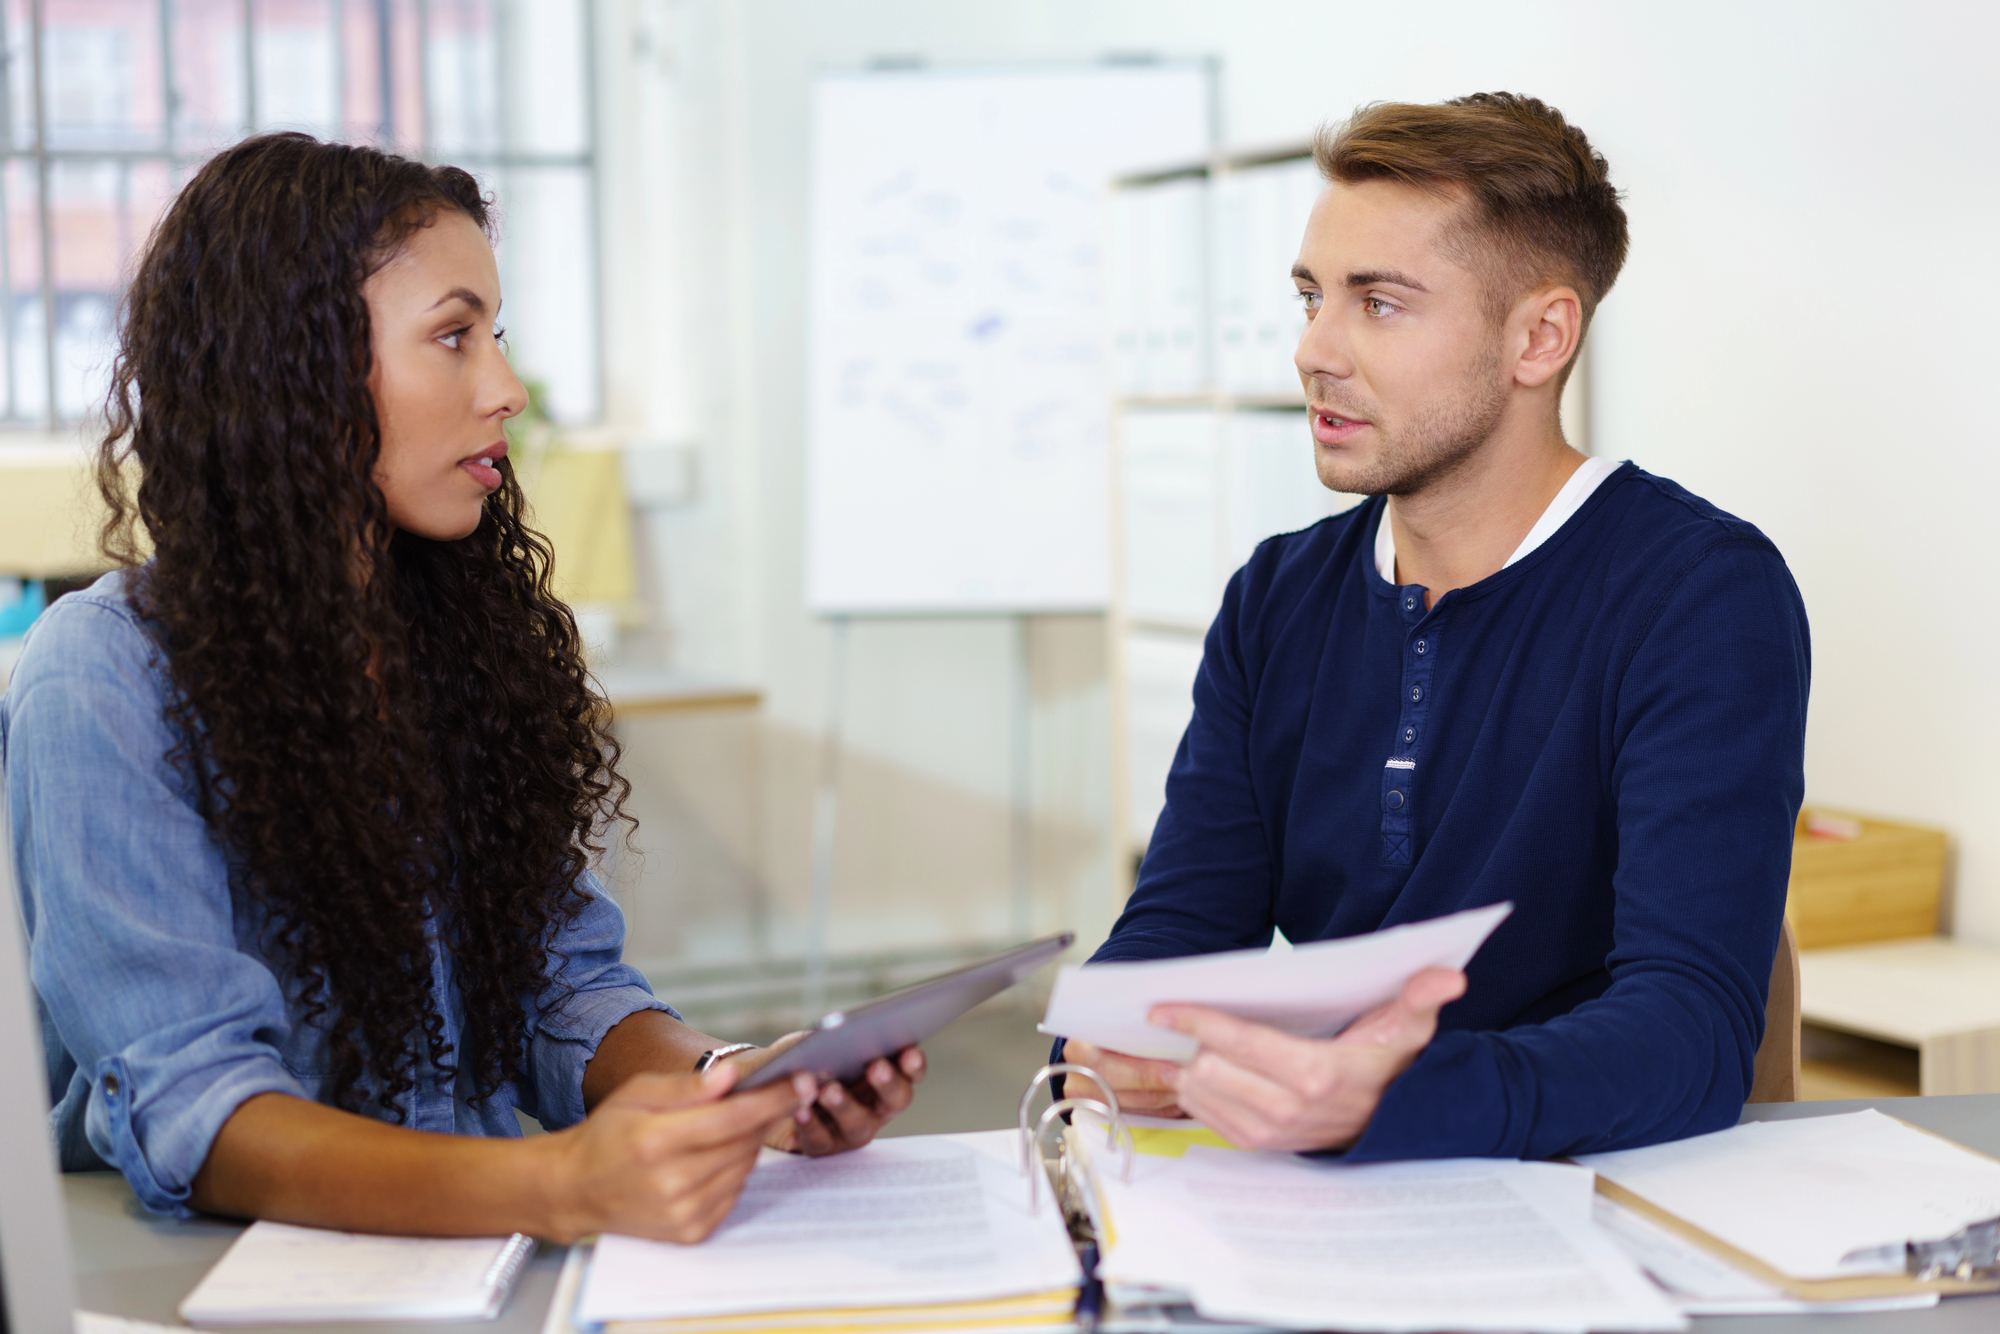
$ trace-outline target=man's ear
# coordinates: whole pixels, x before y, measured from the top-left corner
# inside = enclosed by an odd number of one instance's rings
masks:
[[[1575,357],[1582,335],[1581,300],[1571,286],[1550,286],[1538,290],[1517,303],[1511,323],[1517,332],[1512,344],[1521,350],[1514,368],[1514,381],[1530,389],[1549,382]]]

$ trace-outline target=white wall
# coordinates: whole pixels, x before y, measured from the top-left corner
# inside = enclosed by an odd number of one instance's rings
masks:
[[[2000,709],[1989,686],[2000,645],[1979,604],[1996,559],[1989,500],[2000,477],[2000,435],[1986,404],[2000,287],[1991,230],[2000,210],[2000,134],[1987,89],[2000,12],[1958,4],[1428,5],[1189,0],[606,0],[601,66],[608,170],[665,173],[644,191],[612,179],[609,250],[613,412],[669,421],[701,441],[704,500],[655,534],[683,660],[760,679],[778,721],[812,728],[824,714],[826,629],[803,611],[801,559],[808,87],[815,70],[904,55],[942,64],[1094,59],[1112,51],[1220,57],[1223,140],[1231,145],[1294,140],[1365,100],[1425,100],[1502,87],[1547,98],[1584,127],[1609,158],[1633,222],[1633,257],[1595,328],[1594,450],[1633,459],[1763,526],[1789,558],[1814,622],[1816,671],[1808,754],[1809,798],[1947,826],[1959,841],[1958,931],[2000,941],[2000,764]],[[850,738],[866,752],[996,799],[1006,792],[1007,629],[991,622],[928,621],[856,629]],[[670,59],[638,51],[640,29],[666,34]]]

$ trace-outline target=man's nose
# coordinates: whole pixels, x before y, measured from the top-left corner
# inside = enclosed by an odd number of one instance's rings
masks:
[[[1352,361],[1336,323],[1323,308],[1303,328],[1295,351],[1294,362],[1303,380],[1318,377],[1345,379],[1352,373]]]

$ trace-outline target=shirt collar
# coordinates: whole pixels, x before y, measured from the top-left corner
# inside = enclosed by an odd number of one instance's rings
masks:
[[[1595,457],[1587,459],[1570,477],[1502,567],[1506,568],[1520,561],[1553,536],[1596,490],[1600,484],[1621,466],[1618,461]],[[1395,584],[1395,543],[1386,502],[1376,530],[1374,549],[1375,566],[1386,583]]]

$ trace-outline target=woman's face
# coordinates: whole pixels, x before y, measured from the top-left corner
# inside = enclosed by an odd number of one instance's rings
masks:
[[[486,498],[502,484],[496,463],[508,451],[502,424],[525,409],[528,395],[501,351],[494,322],[501,302],[497,269],[488,239],[466,215],[450,209],[419,230],[362,286],[372,325],[373,365],[369,380],[380,424],[381,448],[374,478],[385,496],[391,521],[400,529],[437,541],[469,536],[478,525]]]

